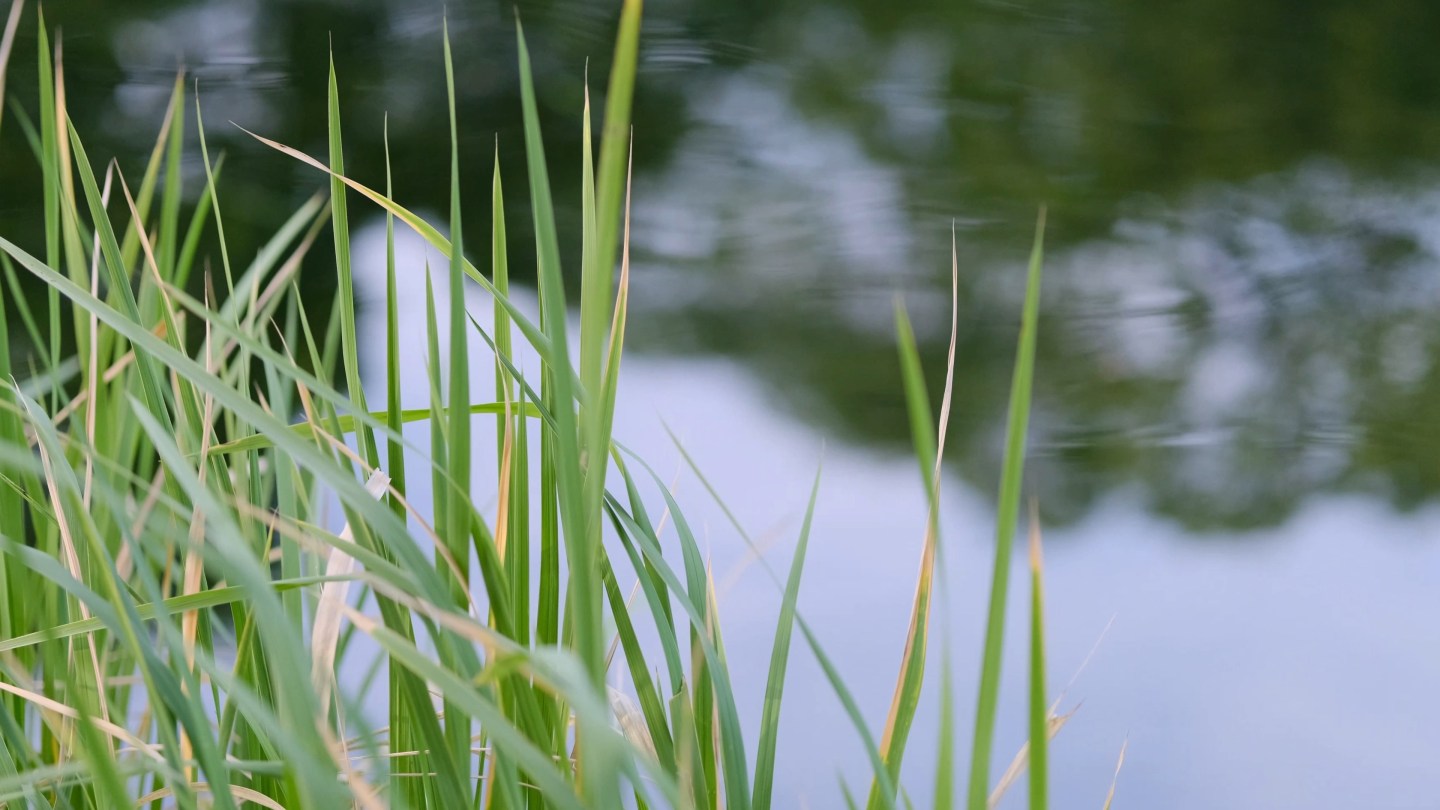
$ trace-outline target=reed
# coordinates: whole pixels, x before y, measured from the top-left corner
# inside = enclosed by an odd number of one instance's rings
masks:
[[[133,187],[114,162],[96,162],[67,117],[62,47],[38,17],[39,107],[0,120],[22,130],[43,183],[44,245],[26,247],[0,235],[0,547],[0,807],[526,808],[692,807],[767,810],[773,806],[778,753],[792,639],[798,630],[869,752],[868,808],[906,805],[902,763],[923,688],[943,552],[938,505],[954,354],[937,420],[903,307],[896,310],[904,390],[930,507],[916,595],[887,724],[878,737],[798,607],[820,475],[818,470],[789,570],[775,580],[783,596],[761,706],[740,706],[726,656],[714,583],[682,507],[651,469],[611,438],[629,298],[630,125],[642,2],[624,0],[595,161],[588,93],[579,114],[584,138],[581,254],[562,257],[523,29],[516,25],[533,234],[508,235],[497,161],[488,269],[464,250],[460,161],[487,157],[461,153],[448,33],[444,42],[451,164],[448,237],[391,197],[389,163],[382,191],[346,174],[339,72],[329,69],[328,155],[320,159],[262,137],[278,162],[299,161],[313,169],[316,188],[245,267],[227,249],[221,160],[211,160],[197,103],[192,122],[184,77],[178,77],[145,170]],[[986,806],[1009,558],[1018,510],[1038,311],[1041,239],[1037,233],[1017,357],[968,807]],[[361,384],[350,235],[351,203],[386,217],[385,394],[374,411]],[[1033,570],[1031,807],[1044,807],[1047,729],[1038,540]],[[402,368],[396,290],[425,279],[427,366]],[[955,759],[951,651],[944,641],[935,807],[953,806]],[[509,255],[535,245],[540,317],[535,320],[510,300]],[[414,229],[445,260],[442,267],[403,266],[395,254],[395,227]],[[468,368],[472,341],[484,342],[494,360],[495,399],[474,402]],[[299,272],[335,272],[336,312],[318,312],[297,291]],[[185,132],[197,131],[206,184],[198,202],[181,196]],[[472,457],[474,420],[494,420],[496,458]],[[23,4],[15,0],[0,45],[0,94]],[[424,374],[429,402],[402,403],[399,386],[403,375]],[[465,288],[480,285],[495,304],[488,315],[466,309]],[[308,252],[329,231],[334,268],[320,268]],[[562,264],[579,263],[579,302],[569,300]],[[44,285],[46,309],[32,312],[21,282]],[[634,691],[617,697],[605,677],[623,667]],[[496,471],[498,492],[472,493],[482,467]],[[404,426],[427,422],[432,444],[418,449]],[[410,485],[428,476],[434,498],[411,500]],[[338,674],[360,671],[377,679],[352,688]],[[521,347],[539,360],[528,377],[516,359]],[[571,312],[578,312],[579,352],[571,356]],[[741,732],[749,715],[759,717],[757,738]],[[406,451],[426,458],[424,468],[404,464]],[[362,640],[382,657],[365,662]]]

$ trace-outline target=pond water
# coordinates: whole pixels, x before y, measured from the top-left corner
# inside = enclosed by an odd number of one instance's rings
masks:
[[[1115,806],[1192,808],[1429,807],[1437,782],[1436,711],[1420,699],[1440,675],[1440,626],[1421,619],[1440,591],[1440,505],[1402,513],[1372,498],[1339,494],[1312,498],[1278,526],[1255,530],[1188,529],[1147,509],[1140,486],[1110,491],[1083,519],[1046,533],[1048,660],[1063,712],[1076,711],[1052,749],[1052,790],[1062,807],[1101,807],[1122,745],[1128,746]],[[777,410],[773,388],[732,358],[639,355],[626,358],[614,434],[670,481],[713,566],[739,705],[759,707],[780,598],[777,586],[686,466],[664,427],[674,432],[781,575],[790,561],[816,469],[823,470],[800,606],[875,729],[883,728],[913,594],[926,508],[916,463],[902,452],[834,440],[833,431]],[[779,744],[776,807],[837,807],[839,779],[863,790],[868,761],[816,662],[795,642]],[[950,618],[934,626],[954,644],[960,728],[970,723],[992,559],[993,507],[989,496],[952,478],[941,499]],[[400,293],[402,397],[407,407],[424,407],[429,397],[425,367],[423,297],[414,284]],[[997,758],[1002,767],[1026,740],[1025,643],[1015,635],[1007,647]],[[906,772],[911,796],[923,807],[933,780],[937,659],[934,653]],[[374,224],[356,234],[358,294],[384,295],[383,228]],[[376,400],[385,389],[383,314],[361,317],[362,350],[375,359],[362,370]],[[477,401],[494,395],[483,342],[471,342],[471,379]],[[1023,560],[1016,559],[1009,611],[1013,627],[1023,627],[1029,610]],[[401,267],[443,262],[415,236],[400,235],[396,249]],[[474,458],[495,458],[494,432],[475,431]],[[495,479],[482,469],[474,485],[482,504],[494,504]],[[429,447],[429,427],[420,422],[405,429],[413,447]],[[411,499],[428,502],[428,480],[410,482]],[[489,299],[475,289],[467,306],[488,312]],[[1021,784],[1002,806],[1024,807]],[[535,314],[534,300],[522,293],[517,303]]]
[[[780,2],[652,1],[647,5],[636,115],[635,284],[619,437],[674,470],[663,415],[756,535],[777,539],[766,558],[786,561],[816,464],[826,465],[803,606],[876,725],[882,725],[913,587],[923,508],[898,385],[891,315],[896,294],[910,307],[935,381],[943,368],[952,228],[960,267],[960,335],[944,517],[961,709],[973,693],[1004,412],[1026,252],[1040,205],[1050,220],[1028,491],[1039,499],[1046,527],[1053,683],[1070,685],[1062,709],[1084,703],[1054,745],[1056,793],[1064,806],[1100,806],[1122,741],[1129,740],[1117,807],[1430,807],[1440,785],[1440,718],[1427,689],[1440,678],[1439,590],[1440,332],[1433,323],[1440,297],[1440,76],[1440,6],[1423,0],[1150,4],[1125,0],[784,0]],[[439,5],[380,0],[352,3],[215,0],[208,2],[58,3],[46,12],[63,30],[73,113],[93,155],[117,155],[132,172],[148,149],[177,63],[197,79],[212,146],[226,148],[226,229],[244,253],[320,185],[317,176],[255,145],[227,120],[318,154],[324,150],[325,42],[334,42],[352,174],[381,176],[381,117],[388,112],[398,197],[420,210],[443,210],[447,189]],[[510,4],[450,3],[460,87],[468,246],[484,255],[491,151],[497,145],[508,189],[524,189]],[[576,200],[582,72],[605,75],[615,17],[603,2],[520,2],[534,56],[558,200]],[[827,689],[791,691],[781,741],[781,799],[805,807],[835,806],[839,774],[855,785],[865,763]],[[778,595],[693,482],[681,476],[729,589],[722,598],[732,659],[765,660]],[[9,236],[36,233],[33,173],[18,160],[0,164],[0,217]],[[1021,689],[1010,687],[1001,716],[1001,752],[1022,741]],[[28,99],[34,32],[25,32],[9,87]],[[528,203],[515,192],[507,215],[514,234],[528,229]],[[796,652],[793,683],[821,683],[807,653]],[[908,784],[929,783],[923,743],[907,768]],[[328,275],[314,272],[304,283],[317,298],[334,294]],[[561,221],[574,256],[577,209],[564,206]],[[738,683],[745,705],[758,705],[762,680]],[[1023,672],[1023,650],[1012,642],[1008,672]]]

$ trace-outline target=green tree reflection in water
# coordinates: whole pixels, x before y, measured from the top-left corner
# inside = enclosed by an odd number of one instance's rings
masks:
[[[1412,507],[1440,491],[1429,403],[1438,401],[1434,319],[1440,203],[1430,163],[1440,149],[1439,6],[1422,0],[1161,4],[1108,0],[1027,3],[851,0],[728,3],[700,0],[648,3],[636,133],[638,198],[634,341],[641,350],[726,352],[754,367],[792,408],[866,441],[904,441],[888,322],[892,295],[903,290],[922,328],[931,313],[928,367],[938,370],[950,222],[959,224],[963,311],[953,457],[962,477],[986,487],[997,459],[1020,264],[1037,205],[1050,205],[1052,266],[1043,320],[1033,485],[1052,519],[1075,519],[1107,491],[1136,487],[1153,509],[1192,525],[1258,526],[1280,520],[1312,491],[1367,490]],[[438,9],[390,0],[359,2],[166,2],[72,2],[46,10],[63,29],[72,113],[97,159],[116,154],[127,172],[139,171],[176,63],[198,79],[213,142],[229,152],[223,190],[231,238],[254,246],[318,181],[224,126],[226,119],[322,153],[325,41],[333,37],[347,120],[347,165],[362,179],[382,176],[381,116],[389,112],[399,197],[418,209],[443,207],[445,157],[433,135],[444,130]],[[510,3],[451,2],[466,152],[487,155],[498,137],[504,172],[520,170]],[[578,152],[579,73],[587,56],[603,74],[614,17],[600,3],[560,0],[518,4],[533,38],[551,155]],[[37,178],[25,160],[0,162],[0,213],[12,235],[38,234]],[[32,109],[34,30],[22,36],[10,87]],[[477,224],[486,220],[488,160],[463,164]],[[577,178],[557,173],[557,199],[578,199]],[[522,233],[529,210],[519,199],[509,218]],[[477,229],[465,239],[482,256],[488,234]]]

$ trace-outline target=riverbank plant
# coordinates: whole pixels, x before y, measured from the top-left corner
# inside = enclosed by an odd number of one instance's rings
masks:
[[[448,34],[444,42],[449,109],[450,208],[445,228],[425,221],[390,196],[390,179],[347,175],[335,68],[329,78],[327,155],[314,157],[262,137],[277,163],[307,163],[317,190],[252,258],[228,249],[223,159],[211,151],[185,76],[177,77],[148,162],[133,175],[88,146],[67,115],[62,44],[38,17],[36,103],[3,106],[4,160],[31,160],[42,181],[43,239],[0,232],[0,604],[0,807],[549,808],[669,807],[766,809],[787,804],[773,793],[778,735],[804,733],[781,722],[792,645],[815,657],[868,752],[872,772],[841,779],[870,809],[907,806],[902,758],[935,758],[934,807],[988,805],[1011,539],[1016,529],[1037,321],[1040,239],[1032,254],[1012,396],[992,590],[968,789],[958,789],[952,652],[941,636],[940,738],[912,740],[943,571],[937,499],[952,381],[948,374],[937,419],[903,307],[896,310],[906,400],[930,510],[915,598],[887,723],[877,735],[798,608],[815,490],[787,570],[775,579],[783,595],[761,706],[739,704],[725,651],[717,596],[700,546],[665,483],[611,436],[629,300],[629,124],[641,20],[640,0],[625,0],[594,152],[590,103],[576,111],[583,134],[582,251],[562,257],[523,30],[516,25],[532,232],[507,230],[498,165],[491,193],[490,255],[466,251],[459,162],[493,158],[461,153]],[[378,212],[386,218],[385,397],[368,402],[360,380],[350,225]],[[1038,545],[1034,542],[1029,804],[1044,808],[1050,716],[1045,692]],[[427,289],[427,367],[401,367],[397,286]],[[539,318],[511,303],[508,256],[533,249],[538,270]],[[396,260],[395,229],[415,230],[444,261],[428,268]],[[473,401],[469,353],[483,343],[494,368],[494,400]],[[298,295],[299,273],[334,275],[335,306]],[[23,7],[15,1],[0,51],[0,95]],[[182,162],[199,159],[205,183],[197,200],[182,187]],[[429,401],[401,402],[401,375],[423,375]],[[474,430],[495,431],[496,458],[471,455]],[[494,303],[486,312],[466,308],[465,288],[479,285]],[[431,442],[421,449],[404,427],[428,422]],[[333,263],[310,254],[321,239],[333,243]],[[410,499],[415,481],[425,481],[434,498]],[[607,686],[618,669],[630,685],[623,694]],[[474,491],[493,469],[497,492]],[[578,290],[561,279],[577,263]],[[429,459],[406,465],[406,448]]]

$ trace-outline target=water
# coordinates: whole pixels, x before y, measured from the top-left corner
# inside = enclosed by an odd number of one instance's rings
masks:
[[[1440,674],[1435,625],[1440,434],[1432,423],[1440,385],[1433,314],[1440,300],[1440,192],[1434,159],[1440,140],[1440,55],[1430,41],[1440,8],[1427,2],[1206,3],[1182,10],[1114,0],[1028,3],[836,0],[741,4],[659,0],[648,4],[636,121],[635,287],[619,435],[665,469],[678,469],[657,417],[673,426],[777,563],[787,560],[815,467],[823,456],[825,476],[802,605],[877,727],[883,723],[918,560],[923,507],[898,388],[890,313],[897,293],[912,311],[935,380],[943,360],[952,226],[961,272],[961,330],[944,513],[962,710],[973,693],[993,499],[1025,255],[1038,206],[1048,205],[1050,229],[1029,485],[1046,517],[1052,681],[1063,686],[1092,652],[1061,708],[1084,704],[1055,743],[1055,782],[1064,806],[1100,806],[1122,741],[1130,739],[1118,807],[1421,807],[1433,805],[1440,738],[1428,688]],[[63,26],[73,114],[95,157],[114,154],[136,172],[179,61],[198,79],[211,145],[228,149],[226,233],[251,248],[321,180],[251,142],[227,120],[317,153],[324,152],[325,41],[332,33],[346,119],[347,166],[362,179],[381,177],[380,120],[388,110],[400,198],[417,209],[444,210],[446,190],[438,9],[378,0],[339,10],[326,2],[62,3],[46,13]],[[487,224],[490,155],[497,139],[508,188],[524,189],[508,4],[453,3],[468,221]],[[537,71],[558,200],[576,200],[582,67],[604,76],[614,19],[598,3],[521,3]],[[855,784],[865,763],[824,688],[791,690],[781,740],[781,806],[833,806],[838,772]],[[778,596],[689,478],[681,478],[682,501],[699,512],[717,561],[732,659],[764,660]],[[36,233],[30,167],[0,164],[0,218],[9,237]],[[1022,742],[1021,690],[1010,688],[1001,715],[1000,760]],[[21,38],[10,87],[29,103],[33,32]],[[818,670],[797,650],[792,682],[818,685]],[[929,762],[918,743],[907,781],[927,785]],[[528,229],[527,202],[512,192],[511,233]],[[742,706],[759,705],[759,678],[737,683]],[[317,297],[333,293],[325,272],[305,281]],[[486,228],[472,227],[465,240],[483,256]],[[574,256],[576,209],[561,214]],[[1022,672],[1023,650],[1011,644],[1008,672]]]

